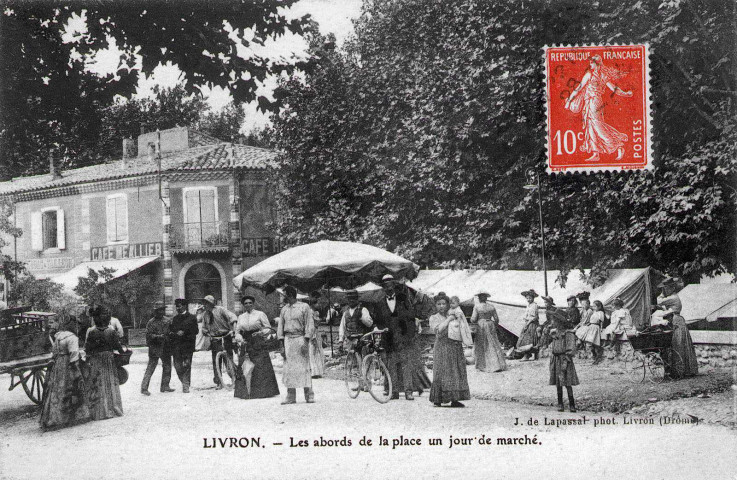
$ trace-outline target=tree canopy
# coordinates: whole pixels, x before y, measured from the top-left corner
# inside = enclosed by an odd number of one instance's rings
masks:
[[[606,268],[651,265],[672,274],[689,277],[735,270],[736,154],[734,36],[735,3],[724,1],[645,2],[601,0],[583,9],[579,1],[536,2],[461,0],[453,2],[428,2],[421,0],[366,0],[356,26],[356,38],[337,51],[333,39],[311,34],[311,50],[318,65],[303,78],[294,77],[282,84],[279,94],[288,106],[274,118],[277,143],[284,153],[277,178],[282,234],[287,242],[300,243],[326,238],[362,241],[388,248],[429,267],[530,268],[540,267],[540,237],[535,192],[523,189],[525,169],[532,167],[541,173],[544,221],[549,265],[562,270],[593,267],[596,276]],[[654,171],[575,175],[545,175],[545,131],[543,45],[642,43],[650,43],[655,163]]]
[[[113,1],[31,2],[11,0],[4,2],[0,18],[0,59],[4,68],[0,85],[0,178],[4,180],[24,174],[35,174],[47,171],[49,154],[54,155],[63,167],[81,166],[101,162],[103,155],[96,148],[102,127],[102,112],[119,95],[129,99],[134,94],[140,74],[149,76],[158,65],[174,64],[183,72],[184,88],[188,94],[200,93],[200,87],[221,87],[228,90],[237,104],[257,100],[261,109],[277,109],[279,104],[257,94],[258,85],[272,74],[289,73],[308,66],[307,62],[287,59],[272,60],[256,52],[266,41],[289,32],[300,34],[309,23],[308,17],[290,20],[282,13],[297,0],[184,1],[126,2]],[[99,76],[89,71],[87,61],[113,42],[121,53],[119,68],[115,73]],[[84,24],[82,31],[76,31],[69,25]],[[140,68],[135,64],[139,55],[141,59]]]

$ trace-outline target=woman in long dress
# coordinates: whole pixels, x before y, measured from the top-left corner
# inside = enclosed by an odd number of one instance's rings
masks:
[[[474,307],[471,317],[471,322],[478,322],[478,329],[474,346],[475,367],[478,370],[486,372],[498,372],[506,370],[506,363],[500,343],[498,339],[497,328],[499,321],[498,315],[494,306],[486,301],[490,295],[484,291],[477,294],[479,301]]]
[[[453,340],[449,338],[448,331],[451,321],[456,320],[455,316],[449,314],[449,300],[447,296],[439,294],[435,298],[437,313],[431,316],[429,320],[431,330],[435,333],[433,377],[429,398],[436,408],[449,401],[451,407],[465,407],[460,401],[470,399],[470,392],[468,384],[465,357],[463,351],[462,340]]]
[[[673,336],[672,339],[672,349],[678,353],[678,355],[669,367],[671,377],[674,378],[694,376],[698,374],[698,362],[692,339],[684,318],[680,314],[682,307],[681,301],[676,292],[676,284],[674,279],[667,279],[661,284],[662,292],[657,300],[657,304],[664,310],[666,316],[672,315]]]
[[[535,349],[539,342],[538,330],[540,326],[539,321],[538,306],[534,299],[539,295],[532,289],[529,290],[522,292],[522,296],[524,296],[528,303],[523,317],[524,325],[523,329],[518,339],[516,346],[516,351],[524,354],[522,361],[528,360],[532,352],[536,361],[538,357],[538,350]]]
[[[263,340],[265,335],[271,333],[271,326],[265,313],[254,309],[255,303],[255,298],[251,296],[244,296],[241,300],[245,311],[239,316],[235,329],[235,341],[241,348],[239,357],[240,369],[245,358],[243,353],[247,354],[248,358],[253,365],[253,369],[251,373],[250,390],[244,391],[236,390],[235,397],[246,399],[265,398],[276,396],[280,394],[277,381],[269,353]]]
[[[87,358],[86,365],[87,400],[94,420],[101,420],[123,415],[122,401],[113,350],[124,352],[115,330],[108,328],[109,322],[109,314],[104,307],[95,307],[91,312],[95,326],[96,327],[88,331],[85,349]]]
[[[316,303],[313,303],[312,308],[315,327],[314,332],[309,343],[309,350],[311,369],[313,378],[320,378],[324,375],[325,367],[325,358],[324,351],[322,347],[322,340],[319,335],[318,326],[320,318]]]
[[[72,332],[76,330],[76,321],[73,317],[65,316],[60,323],[54,337],[52,350],[53,358],[53,364],[48,375],[40,419],[40,425],[44,430],[48,430],[66,427],[86,422],[91,420],[91,414],[85,396],[84,383],[79,364],[80,356],[77,336]]]
[[[597,162],[602,154],[610,154],[616,152],[616,160],[620,160],[624,155],[624,143],[628,141],[628,136],[620,132],[605,121],[603,112],[604,102],[603,98],[607,88],[616,95],[624,97],[632,97],[632,92],[623,90],[613,83],[624,75],[617,70],[603,65],[601,56],[594,54],[589,63],[589,68],[584,75],[580,83],[573,91],[565,103],[565,108],[570,110],[574,113],[581,113],[584,133],[584,141],[581,147],[581,151],[592,154],[586,161]]]

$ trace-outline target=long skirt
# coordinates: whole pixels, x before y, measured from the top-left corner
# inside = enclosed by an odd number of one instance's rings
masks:
[[[674,330],[672,340],[672,349],[677,352],[680,358],[676,357],[675,364],[671,366],[672,370],[671,375],[676,376],[681,375],[685,377],[693,376],[698,374],[698,362],[690,333],[683,317],[674,315],[673,322]]]
[[[565,354],[555,355],[556,354],[550,356],[550,370],[549,385],[564,386],[574,386],[579,384],[579,381],[572,358]]]
[[[55,357],[55,363],[51,368],[48,375],[45,394],[40,419],[40,424],[43,429],[48,430],[66,427],[92,420],[88,405],[86,401],[84,389],[84,381],[70,366],[68,354],[60,354]]]
[[[313,377],[323,377],[325,370],[325,363],[324,352],[322,348],[322,340],[314,336],[309,343],[309,348],[310,362],[312,374]]]
[[[576,331],[576,337],[582,341],[597,346],[601,345],[601,326],[598,324],[590,324],[583,326],[579,327]]]
[[[467,377],[466,364],[462,342],[448,339],[446,331],[437,334],[434,349],[433,379],[429,397],[431,403],[445,403],[470,399],[470,392]]]
[[[519,337],[516,348],[521,348],[525,346],[530,345],[537,346],[539,340],[537,330],[540,327],[539,322],[531,322],[524,327],[522,332]]]
[[[304,337],[300,336],[298,337],[285,337],[284,341],[285,349],[285,358],[283,370],[283,383],[286,388],[312,388],[311,369],[309,351],[309,341]]]
[[[421,392],[431,387],[432,383],[427,374],[424,363],[422,360],[422,349],[419,336],[416,336],[406,348],[406,354],[412,373],[412,390],[415,391]]]
[[[255,350],[249,349],[248,356],[254,367],[251,373],[250,391],[244,391],[236,390],[235,397],[245,399],[269,398],[280,394],[279,388],[269,353],[267,350]]]
[[[113,353],[112,350],[93,354],[88,357],[86,365],[87,400],[90,406],[91,413],[94,420],[101,420],[123,415],[122,401]]]
[[[474,346],[475,365],[477,370],[488,372],[497,372],[506,370],[506,363],[502,349],[498,338],[496,326],[493,321],[480,319],[478,324],[479,328],[477,334]]]

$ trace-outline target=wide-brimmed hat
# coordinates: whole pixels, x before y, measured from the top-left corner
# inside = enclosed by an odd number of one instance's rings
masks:
[[[476,294],[476,296],[481,297],[479,296],[484,296],[489,297],[490,295],[487,290],[481,289],[483,290],[479,290]]]
[[[528,290],[521,292],[521,295],[527,297],[532,297],[533,299],[539,296],[534,290],[535,289],[532,289]]]
[[[395,281],[395,277],[393,275],[389,274],[386,274],[382,277],[381,282],[394,281]]]
[[[553,305],[555,304],[554,300],[552,297],[548,296],[541,296],[542,299],[547,302]]]
[[[188,303],[188,301],[186,299],[182,298],[178,298],[174,300],[174,302],[175,306],[182,305],[187,305]]]
[[[577,294],[577,298],[580,300],[589,300],[590,296],[590,292],[586,291],[584,291],[582,292]]]
[[[216,302],[215,298],[211,295],[208,295],[204,297],[203,300],[204,301],[211,304],[211,305],[215,305],[216,303]]]
[[[570,295],[567,297],[567,301],[573,300],[577,302],[577,296],[575,295]]]
[[[352,289],[350,290],[345,291],[346,297],[349,299],[355,299],[359,298],[358,290]]]
[[[666,277],[658,286],[658,288],[662,288],[668,286],[677,287],[678,283],[677,279],[672,277]]]

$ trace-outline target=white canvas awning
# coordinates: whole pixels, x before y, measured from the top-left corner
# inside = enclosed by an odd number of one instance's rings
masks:
[[[88,269],[92,269],[98,271],[104,268],[110,268],[114,269],[113,278],[118,278],[159,259],[161,257],[155,256],[137,258],[109,260],[85,262],[77,265],[68,271],[49,278],[53,282],[62,284],[67,291],[71,292],[78,285],[80,277],[87,277]]]
[[[727,283],[725,284],[690,284],[683,288],[678,294],[681,300],[683,306],[681,314],[688,323],[694,322],[705,319],[708,321],[715,321],[720,318],[737,318],[737,284]]]

